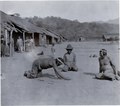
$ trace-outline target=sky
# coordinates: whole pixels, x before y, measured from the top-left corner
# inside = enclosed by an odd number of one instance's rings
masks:
[[[93,1],[88,0],[86,1],[0,1],[0,10],[1,10],[8,14],[19,13],[21,17],[30,17],[37,16],[43,18],[48,16],[52,16],[59,17],[72,20],[77,20],[81,22],[85,22],[100,21],[105,21],[117,18],[119,17],[119,1],[113,0],[112,2],[111,0]]]

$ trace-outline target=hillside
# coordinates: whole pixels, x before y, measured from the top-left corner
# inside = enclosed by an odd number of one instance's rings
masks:
[[[119,24],[119,18],[116,19],[107,21],[109,22],[107,23],[114,24]]]
[[[36,16],[32,18],[27,18],[25,19],[32,23],[38,26],[43,27],[56,33],[60,34],[69,40],[76,40],[80,37],[82,36],[88,38],[88,39],[91,38],[98,38],[102,37],[103,33],[118,33],[119,31],[119,25],[117,24],[101,23],[94,22],[88,23],[89,22],[80,23],[79,21],[75,20],[72,21],[72,20],[63,19],[59,17],[52,17],[54,16],[50,17],[42,18]]]

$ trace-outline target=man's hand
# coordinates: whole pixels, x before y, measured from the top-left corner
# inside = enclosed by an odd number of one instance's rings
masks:
[[[120,78],[118,75],[117,75],[115,75],[116,80],[118,80],[119,82]]]

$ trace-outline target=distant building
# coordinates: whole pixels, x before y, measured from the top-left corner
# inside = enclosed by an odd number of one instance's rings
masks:
[[[103,41],[118,41],[119,39],[119,33],[106,33],[108,34],[103,34],[102,37]]]
[[[79,41],[84,41],[86,39],[82,36],[80,36],[79,39]]]

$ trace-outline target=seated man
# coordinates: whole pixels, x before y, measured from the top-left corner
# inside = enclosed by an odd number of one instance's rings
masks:
[[[78,71],[78,69],[76,65],[76,55],[72,52],[73,48],[70,44],[68,44],[66,49],[67,51],[67,53],[65,53],[63,58],[64,60],[64,66],[62,70],[65,72],[70,71]]]
[[[99,74],[96,75],[96,78],[101,79],[108,79],[113,81],[114,80],[118,80],[119,79],[117,73],[118,75],[118,73],[115,68],[115,67],[110,59],[107,55],[107,50],[103,49],[101,50],[100,51],[99,64],[100,65],[99,68]]]

